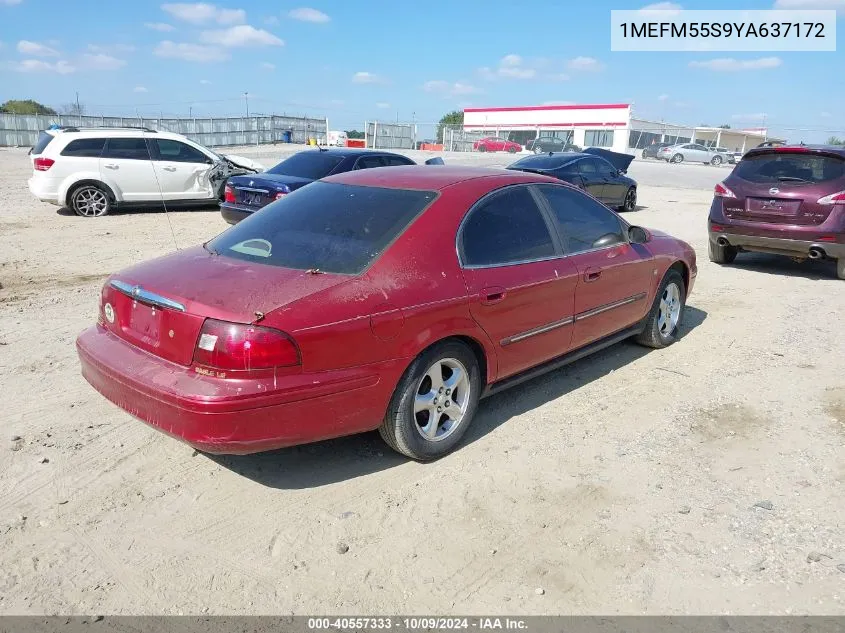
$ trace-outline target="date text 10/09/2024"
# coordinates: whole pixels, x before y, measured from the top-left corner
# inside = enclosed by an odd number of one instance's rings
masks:
[[[307,624],[309,630],[343,631],[380,630],[388,630],[392,629],[429,631],[434,630],[516,630],[527,631],[527,623],[523,619],[502,617],[452,618],[426,617],[413,617],[403,618],[381,617],[359,618],[351,617],[341,618],[309,618]]]

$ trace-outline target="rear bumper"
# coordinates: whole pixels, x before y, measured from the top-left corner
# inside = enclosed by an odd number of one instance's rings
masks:
[[[76,341],[83,377],[103,396],[132,415],[159,430],[204,452],[228,454],[248,454],[372,430],[380,424],[403,366],[401,361],[393,361],[364,367],[272,378],[225,380],[198,374],[192,369],[157,358],[123,341],[98,324],[82,332]]]
[[[256,211],[237,206],[235,206],[230,204],[222,203],[220,206],[222,217],[230,224],[236,224],[251,215]]]
[[[36,177],[31,177],[28,181],[28,187],[32,195],[41,201],[60,206],[58,198],[58,188],[52,183],[45,179]]]
[[[790,239],[786,238],[755,236],[736,233],[709,231],[709,240],[714,244],[722,237],[732,246],[739,247],[746,250],[788,255],[798,255],[807,256],[811,248],[821,249],[828,257],[837,259],[845,257],[845,243],[837,243],[821,241]]]

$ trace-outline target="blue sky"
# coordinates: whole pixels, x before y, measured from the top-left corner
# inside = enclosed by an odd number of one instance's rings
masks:
[[[529,4],[509,0],[415,1],[391,0],[228,0],[224,3],[166,3],[147,1],[0,0],[0,99],[32,98],[56,107],[79,98],[90,113],[200,116],[242,114],[246,106],[243,93],[248,91],[250,113],[292,113],[327,116],[333,129],[360,129],[366,119],[437,121],[444,112],[465,107],[537,105],[547,103],[633,103],[636,116],[682,123],[757,127],[765,120],[771,131],[794,140],[819,141],[834,133],[845,137],[845,84],[840,76],[845,63],[842,51],[808,53],[610,53],[610,9],[640,9],[649,1],[560,0]],[[682,0],[670,5],[691,9],[837,8],[845,15],[845,0]]]

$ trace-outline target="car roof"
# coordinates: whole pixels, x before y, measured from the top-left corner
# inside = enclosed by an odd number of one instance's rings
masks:
[[[101,137],[124,138],[140,137],[146,134],[154,135],[159,138],[186,140],[185,136],[177,133],[162,131],[151,130],[140,128],[117,128],[100,127],[94,128],[77,127],[52,129],[43,130],[49,134],[51,133],[57,138],[61,138],[65,137],[72,138],[97,138]]]
[[[833,155],[845,159],[845,147],[822,144],[816,144],[812,145],[784,145],[772,147],[757,147],[749,149],[745,155],[751,157],[757,155],[773,155],[795,153],[807,153],[821,155]]]
[[[541,175],[504,169],[440,165],[415,165],[413,166],[399,166],[369,169],[346,172],[324,178],[321,182],[402,189],[411,189],[437,191],[458,183],[470,180],[493,177],[506,177],[514,183],[561,183],[557,179]]]

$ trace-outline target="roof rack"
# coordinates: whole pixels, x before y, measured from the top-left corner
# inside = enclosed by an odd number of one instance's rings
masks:
[[[157,133],[158,131],[150,128],[138,126],[63,126],[59,126],[58,129],[69,132],[76,132],[84,130],[137,130],[152,133]]]

